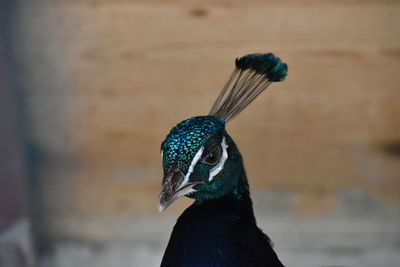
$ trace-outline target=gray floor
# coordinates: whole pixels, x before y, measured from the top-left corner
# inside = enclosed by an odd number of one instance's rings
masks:
[[[400,266],[400,216],[390,215],[367,214],[360,216],[350,216],[309,217],[275,216],[271,219],[264,216],[258,216],[259,226],[268,234],[274,242],[277,253],[286,266],[306,267],[319,266],[348,266],[359,267]],[[142,266],[158,266],[175,219],[169,218],[161,220],[152,218],[143,218],[128,222],[122,222],[109,228],[115,238],[102,242],[62,241],[57,244],[53,254],[40,259],[40,267],[119,267]]]

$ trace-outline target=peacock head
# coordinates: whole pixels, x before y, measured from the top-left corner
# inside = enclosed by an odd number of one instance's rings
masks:
[[[237,115],[273,82],[283,81],[287,73],[288,67],[280,59],[270,54],[251,54],[235,60],[236,66],[230,78],[218,97],[211,110],[209,115],[193,117],[178,123],[169,133],[161,146],[161,152],[164,175],[162,183],[162,190],[159,196],[159,208],[161,212],[177,199],[183,196],[187,196],[198,200],[213,199],[221,197],[232,191],[239,182],[237,173],[243,168],[241,155],[232,139],[225,130],[226,123]]]

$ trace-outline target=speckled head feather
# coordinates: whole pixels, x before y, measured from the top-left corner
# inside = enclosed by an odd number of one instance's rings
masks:
[[[210,111],[209,115],[213,116],[218,119],[223,120],[227,122],[236,116],[244,109],[260,94],[273,82],[279,82],[284,80],[287,74],[288,69],[287,64],[283,63],[279,58],[270,53],[266,54],[250,54],[235,60],[235,65],[236,67],[230,78],[221,92]]]
[[[168,170],[176,161],[177,167],[184,173],[186,173],[193,158],[197,152],[207,139],[215,132],[225,127],[225,122],[210,116],[196,116],[183,121],[174,127],[167,136],[161,147],[163,154],[163,166],[164,170]]]

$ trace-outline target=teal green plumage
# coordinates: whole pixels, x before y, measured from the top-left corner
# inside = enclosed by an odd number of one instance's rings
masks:
[[[283,63],[279,58],[275,57],[271,52],[267,54],[252,54],[236,59],[235,63],[238,69],[244,70],[251,69],[257,73],[265,75],[271,82],[283,81],[287,74],[288,69],[287,64]]]
[[[172,129],[161,146],[163,153],[162,163],[164,169],[169,169],[173,163],[177,162],[179,168],[185,173],[189,167],[191,160],[202,145],[214,132],[225,127],[225,121],[217,120],[209,116],[200,116],[187,119],[180,123]]]

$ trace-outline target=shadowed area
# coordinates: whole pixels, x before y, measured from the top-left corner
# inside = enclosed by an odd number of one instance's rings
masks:
[[[395,142],[389,143],[383,146],[383,151],[387,154],[391,156],[398,157],[400,157],[400,141]]]

